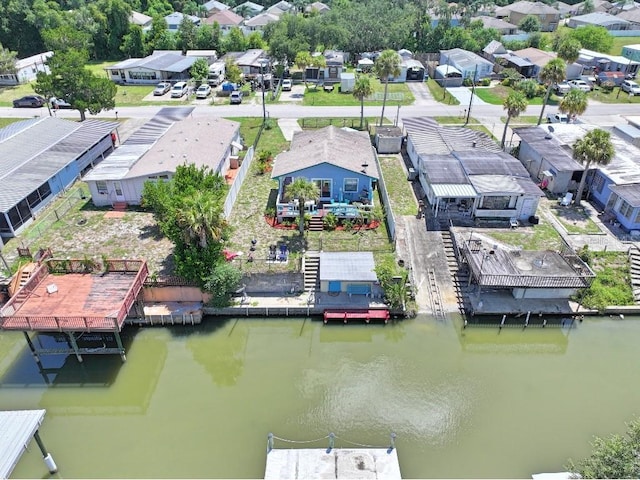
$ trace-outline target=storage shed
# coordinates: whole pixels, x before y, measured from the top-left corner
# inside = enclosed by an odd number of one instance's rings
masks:
[[[340,293],[370,295],[373,289],[374,284],[378,281],[375,271],[375,264],[372,252],[320,252],[320,291],[324,293]]]
[[[376,126],[375,131],[374,144],[378,153],[381,154],[393,154],[400,153],[402,145],[403,137],[402,131],[399,127],[393,126]]]
[[[355,84],[355,74],[353,73],[342,72],[340,75],[341,84],[340,87],[340,92],[345,93],[349,93],[353,91]]]

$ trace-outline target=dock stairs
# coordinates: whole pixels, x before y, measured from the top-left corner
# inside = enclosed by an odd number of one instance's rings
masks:
[[[468,295],[471,289],[469,286],[469,271],[468,267],[465,263],[459,262],[457,249],[450,231],[442,231],[442,237],[449,270],[452,277],[458,304],[459,313],[464,316],[471,308],[468,298]]]
[[[640,304],[640,249],[634,245],[629,250],[629,259],[630,269],[631,285],[635,302]]]
[[[314,291],[320,287],[319,283],[319,279],[320,257],[319,252],[307,252],[303,258],[304,289],[306,291]]]

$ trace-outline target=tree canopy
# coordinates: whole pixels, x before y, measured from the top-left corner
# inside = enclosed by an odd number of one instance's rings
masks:
[[[597,128],[588,132],[584,137],[577,140],[573,146],[573,158],[579,162],[584,166],[584,171],[576,194],[575,205],[579,205],[581,201],[589,168],[593,163],[604,166],[610,163],[615,153],[614,147],[610,140],[611,138],[610,132]],[[628,478],[626,477],[617,477],[601,477],[604,478]]]
[[[613,45],[613,37],[606,28],[600,26],[589,25],[579,28],[573,29],[569,35],[572,38],[579,41],[583,48],[601,52],[609,52]]]

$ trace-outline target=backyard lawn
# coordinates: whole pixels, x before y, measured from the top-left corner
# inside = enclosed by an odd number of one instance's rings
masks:
[[[613,45],[609,52],[610,54],[617,55],[621,55],[623,46],[630,45],[640,44],[640,37],[636,36],[634,37],[614,37]]]
[[[394,156],[380,156],[379,159],[382,172],[387,190],[390,196],[390,200],[394,215],[417,215],[418,211],[416,199],[415,195],[407,178],[403,164],[403,161],[400,155]]]
[[[458,105],[459,101],[452,95],[448,91],[446,92],[433,78],[429,78],[427,82],[427,87],[428,87],[433,98],[438,101],[450,105]]]
[[[480,99],[490,104],[497,105],[502,105],[504,101],[513,90],[512,88],[501,85],[498,85],[493,87],[476,87],[475,92]],[[542,105],[543,101],[543,97],[535,97],[528,100],[529,105]],[[559,101],[559,98],[553,94],[551,94],[548,105],[557,105]]]
[[[597,86],[596,88],[589,96],[594,100],[604,103],[640,103],[640,96],[631,96],[617,87],[611,91],[607,92]]]

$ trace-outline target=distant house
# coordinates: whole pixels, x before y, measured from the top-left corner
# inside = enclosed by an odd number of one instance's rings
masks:
[[[319,13],[317,14],[322,14],[326,13],[330,11],[330,7],[326,4],[322,2],[317,1],[310,4],[305,7],[305,14],[309,14],[315,12]]]
[[[359,207],[372,205],[373,193],[379,178],[377,158],[367,133],[353,130],[340,129],[334,126],[329,126],[318,130],[295,132],[289,151],[281,153],[276,157],[271,177],[279,182],[276,204],[278,219],[298,217],[300,206],[295,204],[295,199],[289,198],[286,193],[286,186],[298,178],[304,178],[315,183],[318,187],[320,196],[317,203],[311,200],[304,207],[314,215],[323,215],[332,211],[336,216],[357,217]]]
[[[210,0],[202,5],[206,12],[207,17],[208,17],[218,12],[229,10],[230,8],[229,6],[217,0]]]
[[[0,130],[0,237],[5,239],[13,237],[34,219],[36,215],[58,195],[95,164],[99,162],[113,150],[118,123],[88,119],[83,122],[76,122],[47,116],[16,122]]]
[[[497,18],[508,18],[509,22],[519,26],[523,19],[529,15],[537,17],[541,25],[541,31],[546,32],[551,32],[557,29],[560,19],[560,12],[556,9],[542,2],[520,1],[496,9],[495,14]]]
[[[582,9],[582,3],[578,4],[569,4],[561,1],[557,1],[554,6],[559,11],[562,18],[580,14]]]
[[[512,54],[524,60],[529,64],[534,64],[528,76],[532,78],[537,78],[544,67],[550,61],[558,57],[555,52],[548,52],[536,48],[531,47],[512,52]],[[574,64],[568,65],[566,71],[567,79],[579,78],[582,73],[582,66],[575,62]],[[513,67],[518,65],[517,61],[512,61]],[[508,57],[508,60],[512,58],[513,57]]]
[[[250,1],[246,1],[233,8],[234,12],[242,15],[246,18],[250,18],[264,11],[265,7]]]
[[[521,140],[518,152],[518,157],[533,179],[537,181],[541,188],[558,195],[576,191],[584,170],[581,164],[574,160],[571,153],[563,149],[560,141],[553,135],[548,127],[527,127],[514,129]]]
[[[180,121],[171,122],[168,118],[158,116],[148,122],[135,132],[110,156],[84,178],[89,187],[94,206],[109,206],[119,202],[136,205],[140,204],[144,182],[170,180],[179,165],[193,164],[199,167],[207,166],[220,175],[225,175],[230,165],[230,158],[242,149],[239,131],[239,123],[216,117],[188,117]]]
[[[185,17],[197,26],[201,25],[201,20],[199,17],[191,15],[186,15],[180,12],[174,12],[164,17],[167,24],[168,30],[171,32],[177,32],[181,23]]]
[[[593,70],[600,72],[610,71],[615,72],[622,72],[628,75],[635,76],[638,72],[640,65],[638,61],[631,60],[623,56],[613,55],[593,51],[585,49],[581,49],[579,53],[579,57],[577,61],[583,68]]]
[[[610,31],[625,30],[631,29],[631,23],[617,16],[602,12],[593,12],[588,14],[571,17],[567,22],[567,26],[571,28],[576,28],[586,26],[597,26],[602,27]]]
[[[437,217],[439,211],[453,209],[474,218],[485,219],[526,220],[536,212],[542,192],[530,178],[528,173],[518,160],[501,151],[497,144],[484,133],[461,127],[443,127],[429,117],[402,119],[407,137],[407,153],[418,174],[419,180],[431,208]]]
[[[616,18],[629,22],[629,30],[640,30],[640,7],[635,9],[623,11],[617,14]]]
[[[492,40],[483,48],[482,52],[482,56],[488,60],[493,63],[497,61],[495,60],[500,57],[508,54],[508,52],[505,48],[502,43],[496,40]]]
[[[451,66],[457,69],[461,74],[463,79],[469,78],[476,82],[481,79],[491,75],[493,68],[493,63],[474,53],[459,48],[455,48],[450,50],[440,50],[440,66],[445,65]]]
[[[275,22],[279,20],[279,16],[268,12],[263,12],[249,19],[244,21],[244,29],[248,32],[260,31],[264,30],[265,26],[271,23]]]
[[[590,200],[604,210],[611,221],[616,221],[627,231],[640,230],[640,149],[614,133],[610,138],[614,146],[615,154],[611,162],[605,166],[592,165],[586,173],[587,177],[586,183]],[[553,124],[553,132],[549,132],[545,127],[534,127],[543,130],[545,135],[551,135],[562,149],[571,155],[573,144],[594,127],[582,124]],[[536,144],[533,142],[528,145],[532,152],[537,151]],[[544,151],[532,154],[540,157],[545,156]]]
[[[344,69],[345,57],[346,53],[332,50],[328,50],[323,53],[326,63],[326,67],[322,68],[314,67],[307,67],[305,73],[307,82],[323,84],[334,84],[340,82],[340,76]]]
[[[590,0],[593,7],[593,11],[598,12],[606,12],[613,13],[613,4],[607,0]],[[583,2],[577,3],[573,5],[574,9],[578,9],[576,13],[571,14],[580,14],[584,13],[584,0]]]
[[[15,72],[0,72],[0,85],[16,85],[26,83],[35,80],[38,72],[44,72],[49,73],[49,69],[45,62],[54,54],[50,51],[35,55],[22,59],[15,60]]]
[[[206,24],[211,24],[218,23],[222,32],[226,32],[230,31],[234,27],[240,27],[244,21],[244,18],[229,9],[214,13],[202,21]]]
[[[245,52],[230,52],[221,58],[221,61],[226,61],[227,58],[232,58],[238,66],[246,78],[251,78],[261,74],[270,72],[270,63],[265,51],[261,49],[250,49]]]
[[[497,30],[502,35],[511,35],[516,34],[518,30],[518,26],[506,21],[505,20],[489,16],[480,16],[478,17],[474,17],[470,20],[474,21],[478,21],[482,22],[484,28],[492,28]]]
[[[140,26],[144,30],[142,31],[147,31],[151,28],[152,24],[152,17],[136,11],[132,11],[129,18],[129,23]]]
[[[463,79],[462,72],[456,68],[447,64],[448,65],[441,65],[437,66],[434,70],[434,78],[438,84],[444,88],[454,87],[458,87],[462,85]]]
[[[294,5],[284,0],[281,0],[267,8],[266,12],[275,15],[279,17],[285,13],[294,13],[295,9]]]
[[[622,47],[622,56],[632,61],[640,62],[640,44],[636,44],[634,45],[628,45]]]
[[[123,84],[153,84],[165,80],[186,80],[190,78],[189,70],[193,65],[198,57],[194,56],[184,56],[179,52],[158,51],[145,58],[134,58],[128,59],[105,68],[108,77],[116,83]]]

